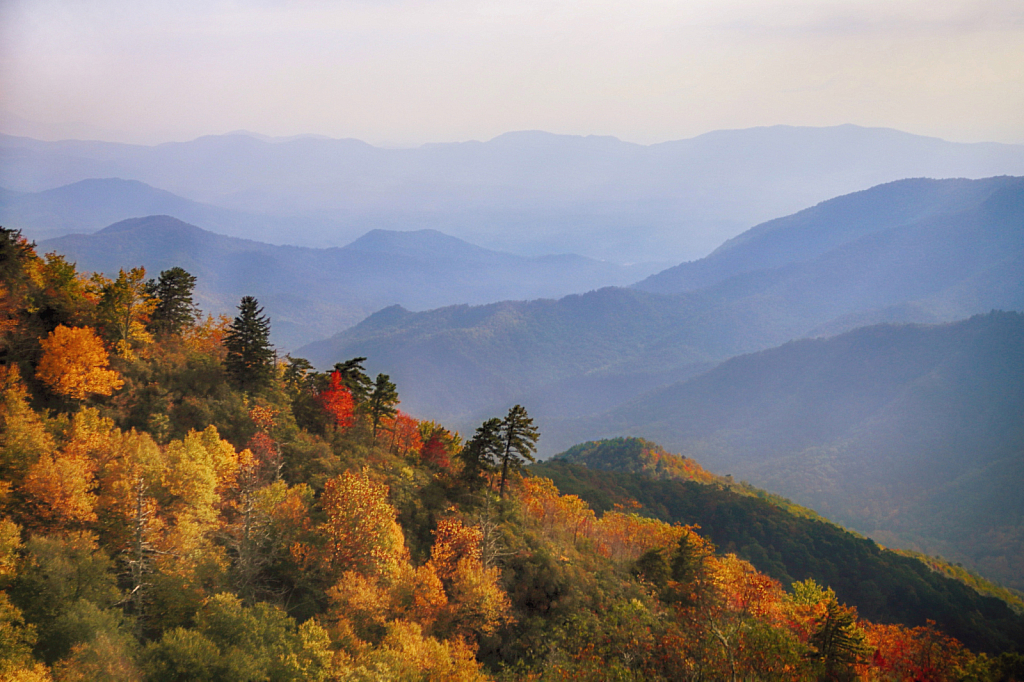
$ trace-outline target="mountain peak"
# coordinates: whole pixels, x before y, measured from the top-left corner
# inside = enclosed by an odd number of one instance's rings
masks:
[[[126,219],[115,223],[97,232],[97,234],[113,234],[135,232],[155,232],[189,234],[195,235],[204,234],[212,234],[200,228],[168,215],[155,215],[143,217]]]

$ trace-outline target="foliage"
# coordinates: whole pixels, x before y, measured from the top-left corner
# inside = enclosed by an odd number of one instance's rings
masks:
[[[507,476],[510,470],[518,471],[526,461],[535,462],[536,443],[539,437],[539,432],[528,415],[525,408],[517,404],[511,408],[499,427],[498,433],[501,443],[501,452],[500,456],[501,470],[499,497],[504,497]]]
[[[193,292],[197,279],[182,268],[174,267],[160,273],[158,281],[149,283],[150,292],[157,301],[150,318],[150,327],[158,333],[177,335],[193,324],[199,316],[199,311],[193,300]]]
[[[396,386],[387,374],[378,374],[374,383],[372,391],[367,400],[366,409],[370,417],[373,437],[377,438],[378,432],[386,420],[394,418],[397,413],[398,395]]]
[[[95,332],[89,328],[70,328],[60,325],[41,343],[43,353],[35,375],[56,394],[74,400],[80,401],[93,394],[108,395],[122,386],[123,382],[116,371],[108,369],[109,361],[107,353]]]
[[[151,295],[145,279],[145,268],[139,267],[128,271],[120,270],[117,278],[111,281],[99,275],[94,276],[94,286],[99,290],[100,300],[97,309],[98,315],[108,338],[112,342],[119,357],[131,358],[136,348],[148,343],[152,340],[146,328],[157,302]]]
[[[124,384],[117,393],[93,392],[88,405],[55,399],[45,383],[30,381],[46,352],[30,353],[57,330],[101,328],[103,301],[59,258],[37,259],[29,246],[7,234],[0,267],[13,274],[6,299],[5,363],[0,373],[0,680],[365,680],[369,679],[796,680],[849,676],[879,681],[915,675],[933,680],[1010,678],[1020,668],[1017,654],[975,655],[959,639],[994,652],[1020,646],[1019,618],[999,602],[968,595],[912,557],[900,557],[726,479],[704,484],[697,464],[627,440],[613,445],[651,478],[580,469],[562,462],[522,470],[534,451],[538,433],[522,405],[482,424],[467,443],[442,425],[399,412],[397,387],[383,374],[370,386],[358,357],[323,374],[298,357],[261,378],[258,388],[230,372],[231,336],[246,325],[183,318],[113,360]],[[28,310],[30,301],[50,301],[53,313],[44,318]],[[586,444],[584,460],[609,454],[602,444]],[[262,329],[258,307],[250,300],[256,331]]]
[[[237,386],[247,392],[254,392],[268,385],[273,374],[275,354],[270,342],[270,322],[254,297],[247,296],[242,298],[238,307],[239,312],[229,327],[222,343],[227,351],[224,362],[228,374]]]

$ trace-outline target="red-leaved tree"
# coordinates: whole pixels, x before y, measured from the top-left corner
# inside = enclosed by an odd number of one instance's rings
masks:
[[[333,371],[331,375],[328,387],[319,394],[318,399],[324,410],[337,427],[343,429],[349,428],[354,424],[355,416],[355,404],[350,390],[344,385],[340,371]]]

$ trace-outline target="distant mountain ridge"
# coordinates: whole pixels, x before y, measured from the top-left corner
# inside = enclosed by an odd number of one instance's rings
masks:
[[[296,243],[308,246],[326,246],[313,240],[309,243],[294,239],[312,226],[324,232],[336,226],[329,221],[307,218],[301,219],[260,215],[252,212],[227,209],[189,200],[138,181],[115,178],[94,178],[35,193],[12,192],[0,189],[0,225],[22,229],[27,238],[42,240],[73,234],[90,234],[121,220],[156,215],[169,215],[188,223],[201,225],[216,233],[247,239],[256,239],[277,244]]]
[[[778,268],[793,263],[814,259],[844,244],[890,229],[919,222],[943,214],[958,213],[977,208],[996,193],[1020,185],[1020,178],[1000,177],[982,181],[907,179],[832,199],[792,215],[763,223],[725,242],[705,258],[681,264],[658,273],[635,285],[639,289],[659,293],[678,293],[712,286],[729,278],[754,271]],[[822,221],[827,221],[828,229],[821,229]]]
[[[115,274],[120,268],[143,265],[154,278],[162,270],[179,265],[196,276],[200,307],[209,312],[232,314],[243,295],[256,295],[272,319],[273,341],[289,349],[352,325],[373,311],[397,302],[419,310],[466,299],[477,303],[513,297],[555,296],[614,283],[626,284],[645,271],[645,267],[626,267],[571,255],[531,258],[487,250],[435,231],[393,232],[373,230],[346,247],[325,249],[273,245],[216,234],[168,216],[151,216],[118,222],[90,235],[72,235],[40,242],[40,250],[63,253],[83,270]]]
[[[946,322],[993,309],[1024,310],[1024,178],[994,178],[983,180],[934,181],[912,180],[876,188],[845,202],[828,202],[799,220],[775,221],[776,241],[787,232],[830,231],[850,204],[870,204],[894,196],[915,208],[889,211],[912,221],[874,230],[868,226],[846,231],[828,251],[790,249],[781,266],[749,270],[747,264],[758,261],[759,234],[771,231],[759,225],[746,240],[754,254],[733,267],[738,273],[699,289],[670,294],[653,293],[642,289],[607,289],[553,301],[505,302],[480,307],[458,306],[414,314],[398,310],[385,311],[334,337],[298,350],[323,368],[355,354],[370,357],[371,367],[397,377],[409,410],[471,424],[490,412],[518,402],[535,406],[541,420],[601,413],[650,389],[686,378],[731,356],[767,348],[807,335],[832,334],[879,321]],[[456,391],[447,386],[454,379],[463,385]]]
[[[146,146],[77,141],[45,142],[0,135],[0,185],[19,192],[36,192],[92,178],[137,180],[195,201],[265,217],[267,230],[257,236],[269,242],[324,246],[345,244],[371,229],[435,229],[489,248],[530,255],[567,252],[621,262],[694,259],[701,256],[748,227],[842,194],[909,177],[984,177],[1003,174],[1024,175],[1024,145],[960,144],[890,130],[847,125],[827,128],[775,127],[718,131],[689,139],[644,146],[611,138],[555,135],[536,131],[509,133],[488,141],[425,145],[414,149],[379,149],[359,141],[309,138],[267,141],[243,134],[204,137],[188,142]],[[214,224],[189,215],[176,217],[205,226]]]

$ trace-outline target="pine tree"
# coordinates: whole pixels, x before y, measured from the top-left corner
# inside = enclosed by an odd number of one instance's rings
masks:
[[[390,381],[389,375],[383,374],[378,374],[375,381],[373,390],[368,399],[367,409],[371,419],[373,437],[376,437],[382,421],[397,414],[397,406],[399,402],[396,385]]]
[[[248,392],[259,390],[269,383],[273,375],[275,352],[269,340],[270,330],[270,322],[254,297],[248,296],[242,298],[239,307],[239,313],[230,326],[223,342],[227,350],[224,365],[233,382],[240,388]]]
[[[182,329],[194,322],[200,314],[193,300],[193,292],[197,278],[178,266],[160,273],[158,282],[149,282],[151,292],[158,301],[151,317],[150,325],[154,332],[174,335],[181,333]]]
[[[535,462],[536,442],[539,438],[539,432],[523,406],[515,405],[501,423],[500,428],[500,436],[502,443],[502,472],[498,496],[503,498],[507,476],[510,465],[515,469],[520,468],[525,461]]]
[[[482,476],[485,472],[494,471],[503,451],[503,447],[500,432],[502,421],[498,418],[493,418],[486,421],[478,427],[473,437],[459,453],[459,457],[464,463],[461,476],[474,490],[481,482]]]
[[[374,384],[366,374],[363,365],[367,358],[363,357],[356,357],[344,362],[334,364],[334,371],[339,373],[342,383],[348,388],[357,404],[365,401],[370,393],[370,389]]]

